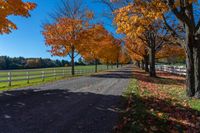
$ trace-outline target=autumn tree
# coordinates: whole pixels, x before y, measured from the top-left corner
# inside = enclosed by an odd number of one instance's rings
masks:
[[[79,42],[79,38],[78,40],[77,36],[82,28],[82,21],[68,18],[60,18],[57,22],[53,24],[49,24],[45,25],[43,33],[44,37],[45,37],[46,45],[50,46],[51,48],[50,52],[55,56],[63,56],[63,57],[67,55],[71,58],[72,71],[72,75],[74,75],[74,64],[75,52],[78,52],[80,47]]]
[[[167,32],[165,30],[161,30],[163,29],[163,24],[161,20],[157,19],[156,18],[155,14],[149,14],[148,11],[149,10],[154,7],[154,4],[151,4],[147,3],[149,2],[136,0],[134,3],[128,5],[115,11],[116,13],[115,21],[118,29],[117,30],[118,33],[122,33],[136,42],[141,42],[142,40],[142,44],[145,45],[145,46],[148,51],[149,58],[150,70],[149,69],[150,76],[154,77],[156,76],[155,63],[155,58],[156,52],[158,52],[166,40],[167,42],[166,36]],[[163,14],[158,9],[158,11],[157,15],[160,16]]]
[[[114,49],[115,53],[114,56],[116,61],[117,69],[119,67],[120,59],[120,57],[124,54],[125,54],[125,50],[124,52],[122,45],[122,40],[118,39],[116,39],[115,38],[114,43],[116,46],[115,47],[115,51]],[[125,59],[123,63],[126,61]],[[126,57],[125,55],[123,56]]]
[[[106,38],[104,39],[103,48],[104,49],[101,49],[100,53],[101,53],[100,57],[100,61],[103,63],[107,64],[107,67],[109,64],[113,64],[112,65],[116,63],[117,63],[117,62],[119,59],[119,54],[121,47],[121,46],[118,41],[118,40],[115,39],[112,35],[108,33],[107,35],[106,33]]]
[[[184,48],[183,48],[178,44],[176,45],[163,45],[160,51],[156,53],[156,59],[160,59],[164,58],[175,57],[185,58],[185,55]]]
[[[97,72],[97,68],[98,62],[100,59],[103,53],[102,53],[105,48],[105,44],[107,40],[106,40],[108,33],[108,31],[101,25],[96,24],[98,25],[93,25],[92,27],[82,31],[79,35],[79,36],[81,39],[81,49],[80,53],[83,57],[85,60],[90,61],[94,61],[95,63],[95,72]]]
[[[195,97],[200,98],[200,70],[199,66],[200,66],[199,62],[200,58],[199,59],[200,51],[199,45],[200,24],[200,20],[198,12],[199,5],[199,1],[195,0],[149,0],[151,1],[146,1],[149,5],[142,9],[149,9],[144,13],[152,17],[154,17],[155,20],[159,18],[163,18],[164,21],[167,28],[178,42],[181,43],[184,49],[186,56],[186,65],[187,69],[186,84],[187,95],[191,97]],[[171,22],[175,17],[175,23],[171,23]],[[131,6],[127,6],[127,8],[129,7]],[[168,15],[168,19],[167,21],[167,17]],[[153,7],[150,6],[153,5]],[[144,1],[146,0],[141,0]],[[127,12],[129,11],[128,9]],[[149,24],[151,23],[146,23]]]
[[[119,58],[119,64],[121,64],[121,65],[129,63],[130,61],[131,60],[129,55],[128,52],[124,46],[122,47],[121,48]]]
[[[10,33],[12,29],[17,29],[17,27],[13,22],[8,19],[8,16],[15,15],[13,16],[18,16],[29,17],[30,15],[29,11],[34,9],[36,6],[36,4],[34,3],[28,2],[24,2],[21,0],[1,0],[0,3],[0,8],[1,6],[0,11],[0,34],[2,34],[6,33],[6,34]]]
[[[52,23],[48,23],[44,25],[44,29],[43,34],[45,38],[47,46],[51,46],[51,50],[49,51],[53,54],[51,55],[62,56],[66,56],[68,55],[71,59],[72,75],[76,74],[75,73],[74,67],[75,67],[74,61],[76,56],[79,54],[81,47],[80,43],[80,39],[78,36],[80,32],[88,27],[89,21],[89,20],[93,18],[93,13],[88,10],[85,9],[83,5],[81,0],[71,0],[65,1],[63,0],[61,5],[57,11],[51,15],[54,21]]]
[[[200,40],[200,18],[198,13],[199,9],[199,1],[195,0],[166,0],[161,0],[160,3],[164,5],[168,8],[164,14],[164,20],[166,25],[168,29],[177,40],[178,41],[182,43],[184,50],[185,48],[186,58],[187,73],[186,80],[186,88],[188,96],[194,96],[198,98],[200,98],[200,44],[199,46]],[[168,21],[166,19],[167,13],[169,13],[173,14],[178,22],[178,25],[182,25],[183,31],[177,30],[177,28]],[[171,16],[170,19],[174,19]]]
[[[137,60],[137,62],[140,61],[142,62],[142,66],[145,66],[143,67],[146,72],[149,72],[149,57],[148,48],[145,46],[143,41],[142,40],[138,40],[136,41],[132,39],[127,37],[125,40],[125,48],[126,48],[128,52],[131,56],[133,60]]]

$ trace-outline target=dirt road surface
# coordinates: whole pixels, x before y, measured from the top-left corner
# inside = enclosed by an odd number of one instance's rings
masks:
[[[63,80],[35,87],[30,87],[18,90],[19,91],[11,91],[0,93],[0,133],[111,133],[113,128],[119,120],[120,109],[123,105],[123,100],[122,95],[123,91],[127,88],[129,81],[132,75],[131,70],[131,66],[123,68],[117,70],[98,74],[90,76],[75,78],[76,79]]]

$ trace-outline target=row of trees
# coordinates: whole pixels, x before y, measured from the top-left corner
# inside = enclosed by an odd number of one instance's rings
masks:
[[[88,63],[95,62],[97,72],[97,63],[101,62],[108,64],[113,64],[126,63],[130,61],[129,57],[121,46],[121,41],[114,38],[103,26],[99,25],[90,25],[89,23],[93,18],[94,14],[90,11],[85,8],[80,0],[77,1],[73,0],[65,1],[63,0],[61,4],[62,5],[56,13],[51,15],[53,18],[53,22],[44,25],[43,34],[45,38],[46,44],[51,47],[50,52],[54,55],[63,57],[68,56],[72,59],[70,63],[66,61],[55,61],[48,59],[35,58],[29,59],[21,58],[23,57],[18,58],[0,57],[1,65],[1,69],[31,68],[48,67],[63,66],[69,63],[72,67],[72,74],[74,74],[74,68],[75,62],[74,60],[77,55],[81,55]],[[28,2],[24,2],[21,0],[7,0],[0,2],[0,34],[9,33],[14,29],[17,29],[17,27],[12,21],[8,20],[8,16],[13,15],[17,16],[30,17],[30,11],[36,7],[35,3]]]
[[[61,67],[68,66],[71,64],[68,61],[64,60],[53,60],[49,59],[35,58],[30,58],[16,57],[12,58],[7,56],[0,56],[0,65],[1,63],[0,68],[1,70],[12,69],[19,69],[36,68],[40,68],[57,67]],[[75,63],[78,65],[84,65],[84,64],[81,60]]]
[[[112,0],[112,7],[119,7],[114,13],[115,19],[114,21],[117,26],[117,32],[121,33],[126,35],[126,46],[131,56],[135,60],[140,61],[149,62],[150,66],[150,76],[156,76],[155,65],[155,58],[160,58],[173,55],[184,57],[186,61],[187,70],[186,83],[187,96],[193,97],[200,98],[200,47],[199,42],[200,36],[200,27],[199,8],[199,4],[197,0],[133,0]],[[120,3],[123,3],[120,8],[119,5]],[[148,69],[146,66],[146,72]]]
[[[98,62],[109,64],[114,64],[125,63],[129,62],[129,57],[126,53],[126,51],[121,45],[121,41],[113,37],[102,25],[98,24],[91,24],[90,22],[93,18],[94,15],[93,12],[86,10],[82,7],[82,3],[79,1],[72,0],[70,1],[63,1],[63,7],[54,15],[54,22],[46,24],[44,26],[43,34],[45,38],[46,44],[51,47],[51,51],[52,55],[59,56],[64,56],[62,57],[68,56],[71,58],[72,70],[72,75],[74,75],[74,59],[77,55],[81,55],[83,58],[89,62],[93,61],[96,65],[96,72],[97,70],[97,66]]]
[[[174,56],[185,57],[187,69],[186,84],[187,96],[200,98],[200,29],[199,6],[199,1],[195,0],[117,0],[95,0],[100,1],[109,7],[113,13],[114,21],[117,27],[117,32],[126,35],[125,40],[124,38],[125,47],[121,46],[123,40],[117,40],[100,25],[91,25],[91,21],[95,15],[90,11],[86,10],[82,5],[81,0],[73,0],[65,1],[63,0],[62,7],[53,15],[53,22],[44,26],[43,34],[47,45],[51,47],[50,52],[54,55],[61,56],[65,56],[69,55],[71,58],[72,70],[72,74],[74,74],[74,59],[78,53],[88,60],[99,61],[106,63],[123,62],[124,63],[128,61],[130,56],[132,59],[143,62],[146,65],[145,70],[150,72],[150,76],[156,76],[155,65],[155,59],[173,55]],[[13,15],[18,15],[26,17],[30,16],[29,11],[35,8],[36,4],[28,2],[22,2],[22,0],[7,0],[0,2],[0,34],[8,33],[17,28],[15,24],[8,20],[8,16]],[[148,64],[150,65],[150,69],[148,71]],[[130,54],[128,56],[126,51]]]

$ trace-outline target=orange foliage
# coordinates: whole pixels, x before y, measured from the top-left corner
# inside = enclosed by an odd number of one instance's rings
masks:
[[[17,15],[25,17],[29,17],[30,16],[29,11],[34,9],[37,6],[35,5],[37,4],[28,2],[24,2],[21,0],[0,0],[0,8],[1,6],[0,11],[0,34],[9,33],[11,32],[11,29],[17,29],[17,27],[14,23],[9,20],[8,19],[7,17],[11,15],[15,15],[15,16]]]
[[[54,55],[60,56],[64,56],[68,55],[72,48],[77,50],[78,52],[80,49],[81,45],[79,45],[80,39],[79,41],[78,35],[79,33],[82,29],[83,25],[81,20],[77,20],[68,18],[60,18],[57,22],[53,24],[49,24],[45,25],[44,29],[43,34],[45,38],[46,44],[47,45],[51,47],[51,51],[50,52]]]
[[[160,58],[158,59],[162,58],[173,57],[171,56],[181,57],[185,58],[185,53],[183,48],[179,46],[175,45],[164,45],[162,49],[156,54],[156,58]]]
[[[101,25],[94,25],[93,27],[83,31],[80,35],[81,41],[81,49],[80,54],[88,61],[100,60],[101,61],[105,63],[114,63],[118,60],[119,54],[121,47],[121,43],[120,41],[115,39],[114,37],[110,35],[106,29]]]

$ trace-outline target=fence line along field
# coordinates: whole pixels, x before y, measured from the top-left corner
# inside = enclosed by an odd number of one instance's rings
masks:
[[[36,83],[47,82],[66,77],[72,77],[71,72],[71,67],[59,67],[55,68],[50,68],[32,69],[13,70],[1,70],[0,73],[0,90],[6,90],[10,88],[14,88],[19,87],[31,85]],[[95,73],[95,66],[91,65],[87,66],[76,66],[75,69],[75,76],[87,75],[88,74]],[[114,69],[117,67],[115,66],[109,66],[108,69],[106,65],[99,65],[98,68],[98,72],[103,71],[109,69]]]

